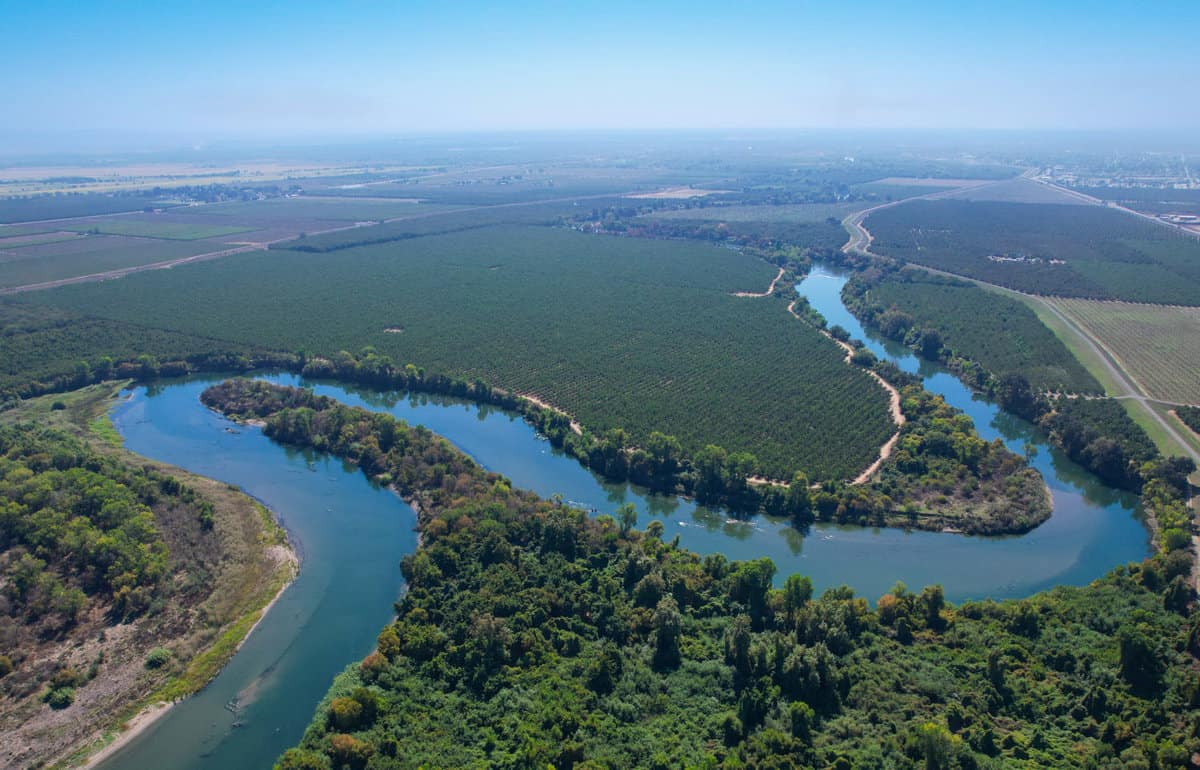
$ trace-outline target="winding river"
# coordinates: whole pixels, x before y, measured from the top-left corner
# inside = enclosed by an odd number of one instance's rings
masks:
[[[236,426],[201,406],[197,396],[214,378],[192,378],[149,388],[137,388],[111,409],[112,420],[132,451],[237,485],[280,514],[302,558],[302,571],[228,665],[204,691],[178,705],[99,766],[108,770],[268,768],[283,750],[297,742],[334,675],[370,651],[402,588],[397,562],[416,546],[413,511],[398,498],[339,460],[274,445],[256,428]],[[654,518],[664,521],[667,538],[678,535],[683,546],[703,554],[719,552],[734,560],[770,556],[778,567],[777,580],[796,571],[810,576],[818,590],[844,584],[873,600],[901,580],[912,587],[941,582],[949,599],[1021,597],[1058,584],[1085,584],[1118,564],[1143,558],[1149,553],[1148,534],[1136,513],[1136,497],[1106,487],[1047,444],[1040,430],[974,395],[949,372],[865,331],[840,302],[846,276],[818,265],[796,289],[833,324],[841,324],[877,354],[922,377],[929,388],[972,417],[982,438],[1001,438],[1012,451],[1025,454],[1046,479],[1054,498],[1054,514],[1046,523],[1022,537],[990,538],[819,525],[803,536],[785,523],[761,518],[742,523],[683,499],[653,495],[632,486],[608,484],[553,448],[517,415],[452,399],[370,391],[324,382],[304,383],[345,403],[385,412],[440,433],[485,466],[544,496],[558,494],[573,505],[608,513],[627,500],[637,505],[641,527]],[[298,377],[283,375],[264,378],[287,385],[300,382]]]

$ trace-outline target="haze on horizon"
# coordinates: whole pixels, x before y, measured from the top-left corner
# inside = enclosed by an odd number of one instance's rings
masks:
[[[740,4],[665,2],[649,7],[629,2],[400,4],[277,3],[265,9],[221,0],[189,6],[8,2],[3,8],[10,65],[0,76],[6,115],[0,137],[9,149],[76,146],[81,136],[136,139],[170,136],[189,143],[228,138],[356,137],[401,132],[662,129],[903,129],[1185,132],[1200,129],[1200,100],[1195,99],[1200,3],[1158,2],[1153,11],[1127,3],[1019,2],[964,8],[957,4],[762,2]]]

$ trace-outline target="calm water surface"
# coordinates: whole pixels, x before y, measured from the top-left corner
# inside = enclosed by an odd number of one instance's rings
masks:
[[[138,388],[112,410],[113,421],[131,450],[241,487],[280,514],[302,556],[302,573],[209,688],[183,703],[102,766],[107,770],[150,770],[158,768],[264,768],[299,738],[334,675],[370,650],[401,589],[398,560],[415,548],[414,514],[402,501],[338,460],[283,448],[267,440],[258,429],[235,426],[200,405],[198,395],[214,378],[198,378],[151,389]],[[345,403],[389,413],[443,435],[483,465],[544,496],[558,494],[574,505],[609,513],[625,501],[637,505],[641,527],[654,518],[664,521],[667,538],[679,535],[682,545],[699,553],[723,553],[731,559],[771,557],[778,566],[778,579],[797,571],[811,576],[818,590],[845,583],[872,600],[901,580],[913,588],[940,582],[951,599],[1024,596],[1057,584],[1085,584],[1120,563],[1142,559],[1148,552],[1148,535],[1136,515],[1136,497],[1107,488],[1050,446],[1038,429],[974,395],[948,372],[866,332],[839,300],[845,276],[819,267],[796,288],[832,323],[841,324],[877,354],[924,378],[926,387],[970,415],[984,439],[1000,438],[1015,452],[1026,454],[1047,481],[1054,498],[1054,516],[1031,533],[1020,537],[988,538],[819,525],[802,535],[784,523],[759,518],[745,523],[680,498],[651,495],[633,486],[608,484],[555,449],[518,416],[452,399],[370,391],[322,382],[304,383]],[[300,378],[286,375],[264,378],[283,384],[300,384]]]

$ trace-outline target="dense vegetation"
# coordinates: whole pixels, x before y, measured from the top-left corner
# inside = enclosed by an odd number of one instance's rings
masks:
[[[937,200],[911,202],[872,213],[865,224],[875,238],[871,249],[885,255],[1036,294],[1189,305],[1200,305],[1200,241],[1125,213],[1095,206]]]
[[[1123,569],[1086,588],[1062,588],[1029,600],[949,606],[936,586],[913,594],[899,585],[874,608],[842,588],[814,599],[810,582],[795,575],[773,590],[774,565],[768,560],[731,564],[718,555],[702,559],[662,540],[660,526],[641,534],[607,516],[589,520],[583,513],[511,488],[504,478],[487,473],[436,436],[385,416],[321,402],[294,390],[230,383],[207,392],[207,403],[234,414],[268,416],[265,431],[279,441],[318,448],[349,459],[417,505],[423,546],[401,564],[410,589],[397,605],[398,619],[381,631],[377,650],[338,678],[301,743],[281,759],[279,768],[554,767],[825,767],[976,768],[1019,766],[1116,768],[1184,767],[1198,744],[1194,728],[1200,680],[1188,665],[1196,648],[1194,626],[1188,620],[1190,559],[1184,552]]]
[[[105,379],[179,375],[193,370],[240,371],[255,365],[278,365],[297,361],[294,356],[272,355],[252,345],[229,342],[98,318],[90,318],[54,308],[0,300],[0,406],[17,398],[62,391]]]
[[[735,291],[763,291],[777,271],[762,261],[731,250],[681,242],[593,236],[552,228],[503,226],[338,251],[335,256],[281,250],[136,275],[115,282],[65,287],[29,297],[32,301],[68,307],[90,315],[237,343],[335,358],[340,352],[369,345],[399,364],[410,363],[432,372],[537,396],[569,413],[596,437],[623,430],[627,445],[644,446],[653,432],[675,436],[690,455],[713,443],[730,453],[753,453],[758,471],[784,481],[801,469],[813,479],[852,478],[869,465],[892,432],[883,392],[868,376],[843,364],[838,349],[806,325],[791,322],[782,299],[733,297]]]
[[[1138,490],[1141,486],[1141,466],[1159,455],[1152,440],[1131,417],[1119,401],[1112,399],[1086,399],[1060,398],[1053,401],[1051,409],[1038,420],[1069,456],[1095,473],[1108,484],[1122,488]]]
[[[887,513],[885,517],[847,516],[838,520],[862,524],[889,523],[933,529],[949,528],[973,534],[997,534],[1029,531],[1051,515],[1050,500],[1041,476],[1027,466],[1024,459],[1008,451],[1000,441],[984,442],[975,432],[971,419],[916,384],[902,388],[902,411],[907,419],[892,457],[883,464],[879,478],[867,488],[877,496],[872,502],[869,493],[847,491],[862,507],[882,507]],[[856,510],[853,502],[843,501],[838,512]],[[817,509],[822,507],[822,495],[817,495]]]
[[[1200,407],[1194,406],[1179,406],[1174,409],[1179,418],[1195,433],[1200,434]]]
[[[856,316],[891,339],[905,343],[929,357],[943,361],[976,389],[993,393],[1003,375],[1021,372],[1036,390],[1093,394],[1102,392],[1101,386],[1027,306],[1016,300],[986,291],[970,283],[915,270],[873,270],[858,273],[843,289],[843,299]]]
[[[180,505],[196,505],[199,516],[211,523],[212,507],[168,478],[134,470],[87,452],[83,446],[68,436],[47,431],[28,423],[15,427],[0,426],[0,475],[7,500],[0,512],[0,553],[10,614],[28,622],[49,617],[58,625],[71,625],[93,596],[110,603],[117,618],[146,610],[167,567],[167,553],[147,504],[164,494],[178,497]]]

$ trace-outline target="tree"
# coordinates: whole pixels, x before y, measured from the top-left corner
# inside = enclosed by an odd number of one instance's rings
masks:
[[[1152,691],[1158,687],[1164,667],[1155,644],[1144,625],[1133,627],[1126,626],[1119,632],[1119,655],[1121,676],[1137,691],[1144,692]]]
[[[1027,378],[1022,374],[1014,372],[1003,375],[996,387],[996,395],[998,403],[1006,410],[1031,419],[1037,415],[1037,398]]]
[[[771,586],[776,569],[772,560],[766,556],[762,558],[741,563],[733,574],[732,599],[743,603],[748,607],[750,616],[755,622],[756,627],[763,620],[767,607],[767,596]]]
[[[806,604],[811,599],[813,592],[813,586],[810,577],[793,574],[786,579],[784,586],[784,607],[790,621],[794,619],[795,612]]]
[[[658,669],[673,668],[679,665],[680,657],[679,640],[682,628],[682,618],[677,604],[673,597],[665,596],[657,604],[652,620],[654,628],[655,646],[654,664]]]
[[[626,502],[620,505],[617,510],[617,518],[620,525],[620,530],[622,535],[626,535],[637,524],[638,515],[636,507],[633,503]]]
[[[933,360],[938,360],[943,344],[943,339],[940,333],[936,329],[926,328],[921,333],[919,341],[919,348],[922,355],[927,358]]]
[[[943,621],[940,614],[945,604],[943,588],[939,585],[932,585],[923,589],[918,599],[924,618],[925,623],[928,628],[940,631],[943,626]]]

